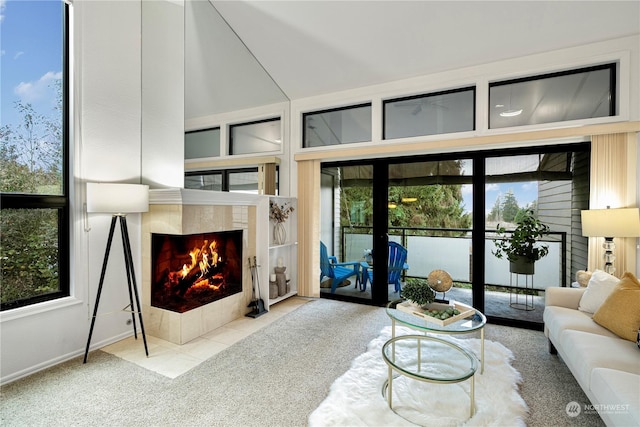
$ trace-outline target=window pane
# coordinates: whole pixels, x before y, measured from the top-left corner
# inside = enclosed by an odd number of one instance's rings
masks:
[[[609,65],[564,73],[558,73],[526,79],[520,79],[507,82],[490,83],[489,94],[490,117],[489,128],[498,128],[529,125],[611,116],[615,115],[615,85],[614,81],[615,65]]]
[[[2,303],[35,297],[59,291],[59,261],[58,211],[54,209],[3,209],[0,224],[0,233],[2,237],[2,244],[0,248],[0,253],[2,277],[0,281],[0,293]]]
[[[216,157],[220,156],[220,128],[216,128],[187,132],[185,134],[185,159],[190,159],[212,157]]]
[[[304,113],[303,118],[304,126],[303,147],[307,148],[371,141],[372,137],[372,129],[371,104],[314,113]]]
[[[0,190],[4,192],[63,195],[63,104],[64,36],[63,27],[64,3],[51,1],[2,2],[2,17],[1,34],[3,59],[0,63],[1,85],[1,119]]]
[[[475,126],[475,88],[469,88],[457,91],[406,98],[384,101],[384,138],[389,139],[469,131],[474,130]]]
[[[258,171],[254,172],[237,172],[229,173],[229,192],[236,192],[258,194]]]
[[[68,100],[68,20],[70,6],[61,0],[50,1],[18,1],[2,2],[2,22],[0,26],[3,58],[0,62],[1,87],[0,124],[0,230],[0,257],[1,271],[0,280],[1,310],[7,310],[69,295],[69,215],[67,155],[69,151],[68,130],[69,105]]]
[[[185,176],[185,188],[190,189],[195,189],[215,191],[222,191],[222,173],[218,174],[209,174],[195,175]]]
[[[281,151],[282,140],[281,139],[281,122],[280,118],[258,122],[238,125],[234,125],[230,127],[230,141],[229,154],[233,155],[272,152],[277,152]]]

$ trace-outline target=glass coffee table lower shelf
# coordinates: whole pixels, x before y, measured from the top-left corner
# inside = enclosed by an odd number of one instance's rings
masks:
[[[385,362],[388,366],[388,379],[383,383],[382,394],[386,397],[390,409],[400,416],[393,408],[393,379],[402,376],[425,382],[441,384],[450,384],[470,380],[470,406],[469,417],[472,417],[475,411],[474,385],[474,376],[478,367],[478,361],[474,354],[451,342],[428,335],[405,335],[392,338],[385,343],[382,348],[382,355]],[[395,357],[400,352],[402,353],[402,357]],[[394,371],[398,373],[394,377]]]

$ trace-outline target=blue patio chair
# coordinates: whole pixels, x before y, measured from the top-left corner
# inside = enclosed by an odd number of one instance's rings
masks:
[[[332,279],[331,289],[331,293],[334,294],[338,286],[348,278],[352,276],[355,277],[356,282],[355,286],[358,287],[360,275],[360,262],[348,262],[338,263],[336,256],[328,256],[327,247],[323,242],[320,242],[320,265],[321,269],[320,278],[321,282],[324,276]]]
[[[388,274],[388,283],[395,285],[395,292],[401,292],[401,278],[403,270],[410,269],[406,262],[407,256],[407,249],[395,242],[389,240],[388,245],[389,251]],[[367,282],[373,283],[373,268],[368,264],[362,261],[361,266],[363,270],[361,281],[361,291],[366,291]]]

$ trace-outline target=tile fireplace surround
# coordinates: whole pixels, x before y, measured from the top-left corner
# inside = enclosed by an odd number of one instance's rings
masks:
[[[188,342],[245,315],[250,310],[247,306],[253,297],[251,277],[248,260],[256,256],[259,264],[262,259],[267,260],[268,254],[268,197],[263,196],[184,189],[159,189],[150,191],[150,211],[142,215],[142,308],[145,332],[149,335],[177,344],[183,344]],[[151,306],[151,271],[152,267],[151,240],[152,233],[158,233],[182,235],[222,231],[243,230],[243,269],[242,292],[227,297],[183,313],[179,313]],[[268,274],[266,267],[259,270],[262,295],[268,295]]]

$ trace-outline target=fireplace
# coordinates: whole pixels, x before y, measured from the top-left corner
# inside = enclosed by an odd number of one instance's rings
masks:
[[[183,235],[152,233],[151,240],[151,306],[179,313],[183,313],[243,291],[242,262],[243,230],[231,230]]]
[[[248,306],[253,296],[251,275],[249,269],[248,258],[268,259],[268,245],[269,232],[268,222],[269,208],[268,198],[246,194],[184,189],[151,189],[149,212],[142,214],[142,308],[146,331],[148,335],[181,345],[191,341],[244,316],[249,310]],[[202,249],[204,239],[208,241],[207,246],[217,237],[222,239],[216,243],[217,252],[228,268],[234,256],[224,253],[234,244],[237,254],[237,280],[228,281],[223,291],[219,290],[213,295],[220,298],[204,305],[179,313],[179,304],[173,303],[175,307],[165,309],[152,305],[152,294],[159,295],[151,288],[156,288],[163,271],[174,272],[181,270],[185,264],[191,265],[191,258],[188,254],[194,248]],[[173,254],[187,257],[173,263],[167,263],[162,267],[156,267],[156,258],[164,244],[172,248]],[[265,278],[261,282],[261,295],[268,295],[268,274],[266,265],[263,271]],[[196,241],[176,243],[175,239],[186,239],[195,236]],[[233,294],[228,291],[235,288],[239,291]],[[236,233],[232,239],[227,233]]]

